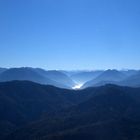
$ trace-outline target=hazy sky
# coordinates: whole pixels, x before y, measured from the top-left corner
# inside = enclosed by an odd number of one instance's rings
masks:
[[[0,67],[18,67],[23,66],[42,67],[46,69],[102,69],[115,68],[119,69],[126,68],[131,68],[140,69],[140,0],[0,0]]]

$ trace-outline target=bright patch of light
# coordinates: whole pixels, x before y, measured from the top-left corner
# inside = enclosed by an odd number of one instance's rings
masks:
[[[82,84],[78,84],[74,86],[73,89],[79,89],[84,85]]]

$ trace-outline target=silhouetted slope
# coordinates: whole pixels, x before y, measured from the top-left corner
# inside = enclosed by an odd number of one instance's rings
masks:
[[[114,83],[122,80],[126,78],[126,75],[119,71],[115,70],[108,70],[104,72],[96,78],[92,80],[87,82],[87,83],[84,84],[82,88],[90,87],[95,86],[99,86],[107,84],[109,84],[113,83],[114,85]]]
[[[102,73],[104,72],[102,71],[85,71],[81,72],[71,75],[71,78],[77,83],[81,83],[82,84],[95,78],[101,74]]]
[[[0,81],[2,82],[16,80],[27,80],[43,84],[52,85],[59,87],[65,88],[69,88],[68,87],[62,84],[48,78],[43,76],[35,71],[33,68],[13,68],[9,69],[0,74]]]
[[[119,72],[121,72],[128,76],[128,77],[134,75],[139,71],[137,70],[122,70]]]
[[[38,68],[39,69],[34,69],[41,74],[41,75],[46,77],[52,80],[62,84],[62,85],[66,85],[67,87],[72,88],[75,84],[70,77],[63,73],[59,71],[54,70],[48,71]]]
[[[0,74],[8,69],[5,68],[0,68]]]
[[[61,72],[65,74],[70,77],[75,74],[77,74],[83,72],[82,70],[78,71],[80,70],[68,70],[70,71],[64,70],[58,70]]]
[[[124,86],[136,87],[140,87],[140,71],[135,74],[131,76],[130,76],[124,80],[123,80],[117,84]]]
[[[123,87],[111,85],[108,85],[96,88],[91,88],[79,91],[74,91],[81,96],[80,100],[88,96],[87,98],[80,103],[76,104],[75,105],[52,114],[52,115],[44,117],[44,119],[30,125],[24,128],[18,130],[12,134],[7,137],[7,140],[25,140],[23,139],[30,140],[55,140],[59,139],[63,140],[65,139],[72,140],[91,139],[98,140],[102,139],[107,140],[131,140],[136,139],[134,140],[139,140],[140,136],[140,88],[135,88]]]

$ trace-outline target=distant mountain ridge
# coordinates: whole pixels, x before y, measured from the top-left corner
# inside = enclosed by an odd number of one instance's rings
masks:
[[[74,86],[74,82],[66,75],[58,71],[46,71],[42,69],[26,68],[27,67],[23,68],[25,67],[21,68],[11,68],[6,70],[1,73],[0,74],[0,81],[2,82],[16,80],[27,80],[43,84],[49,85],[53,85],[57,87],[66,88],[72,88]]]
[[[54,80],[59,83],[64,84],[68,87],[73,87],[75,84],[71,78],[62,72],[55,70],[50,70],[48,71],[38,68],[34,70],[38,71],[37,72],[46,77],[50,79]]]
[[[113,84],[125,86],[138,87],[140,86],[140,75],[138,70],[114,70],[103,70],[83,71],[72,71],[50,70],[46,70],[39,68],[26,67],[22,67],[20,68],[10,68],[8,69],[4,68],[0,68],[0,82],[16,80],[27,80],[42,84],[48,85],[52,85],[57,87],[69,89],[81,89],[91,87],[101,86],[107,84]]]
[[[135,87],[140,87],[140,71],[138,71],[138,72],[134,74],[119,82],[118,85],[126,86]]]
[[[109,70],[105,71],[100,75],[94,79],[90,81],[89,81],[83,85],[83,88],[88,87],[94,86],[95,85],[99,85],[97,84],[101,85],[99,83],[105,84],[109,83],[116,82],[120,81],[126,78],[127,76],[123,73],[119,71],[115,70]]]
[[[72,78],[75,82],[83,84],[86,83],[86,82],[91,80],[95,78],[104,72],[105,71],[98,70],[96,71],[84,71],[74,74],[71,75],[71,80]]]
[[[109,70],[105,71],[100,75],[92,80],[85,83],[82,87],[82,88],[93,87],[100,86],[108,84],[113,84],[123,86],[138,87],[140,86],[140,72],[137,70],[120,71],[115,70]]]

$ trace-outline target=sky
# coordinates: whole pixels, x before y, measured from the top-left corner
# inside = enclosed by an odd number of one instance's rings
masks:
[[[24,66],[31,67],[39,67],[47,69],[79,70],[108,69],[140,69],[140,0],[0,0],[0,67],[20,67]]]

